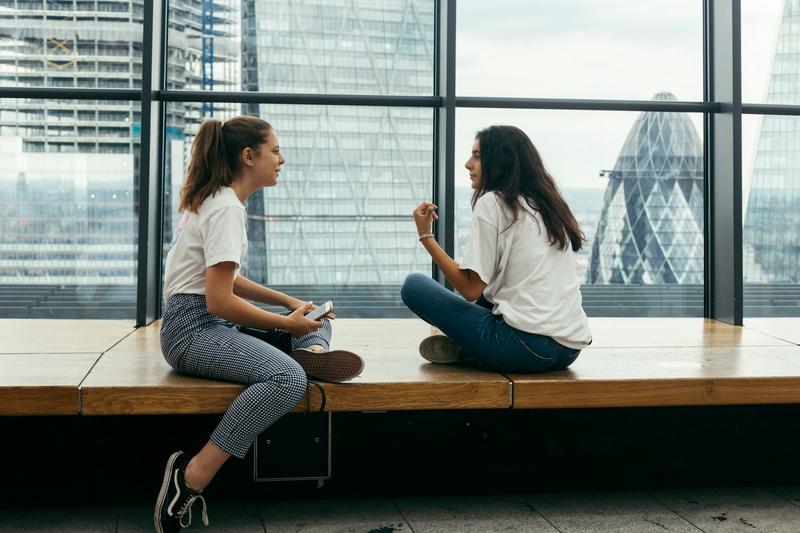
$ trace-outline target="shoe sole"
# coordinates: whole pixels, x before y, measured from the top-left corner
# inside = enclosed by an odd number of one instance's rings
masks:
[[[155,529],[157,533],[164,533],[160,519],[164,502],[164,498],[168,489],[169,484],[171,480],[171,474],[174,464],[177,459],[183,452],[178,451],[173,453],[169,458],[165,470],[164,479],[159,494],[156,507],[155,509],[154,520]]]
[[[436,335],[425,338],[420,344],[419,351],[421,356],[430,362],[439,364],[456,363],[468,360],[463,354],[462,348],[448,337],[443,335]]]
[[[304,349],[297,349],[292,351],[291,355],[300,365],[309,377],[329,382],[338,383],[352,379],[360,375],[364,367],[364,363],[361,357],[351,352],[344,350],[334,350],[320,353]]]

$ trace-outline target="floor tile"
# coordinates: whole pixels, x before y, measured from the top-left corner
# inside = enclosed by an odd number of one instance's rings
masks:
[[[722,488],[718,489],[705,489],[666,491],[655,493],[656,497],[665,505],[705,532],[727,531],[739,531],[746,532],[761,531],[775,533],[790,532],[795,533],[800,530],[800,508],[766,489],[760,488]]]
[[[415,533],[492,533],[497,532],[558,533],[541,515],[531,509],[530,505],[521,496],[510,496],[487,496],[405,499],[400,499],[395,502],[407,522]]]
[[[579,532],[634,532],[638,533],[655,532],[690,532],[697,533],[698,529],[648,495],[640,492],[610,492],[543,494],[529,495],[528,503],[562,533]]]
[[[201,503],[196,501],[193,507],[192,524],[189,528],[182,530],[187,532],[196,531],[206,533],[264,533],[264,527],[260,515],[257,503],[217,503],[208,506],[209,527],[203,527],[201,517]],[[117,533],[150,533],[154,530],[153,515],[154,508],[150,506],[120,507]]]
[[[95,507],[93,508],[59,508],[37,509],[0,509],[0,533],[26,533],[58,531],[60,533],[115,533],[117,511],[111,507]]]
[[[276,502],[263,505],[261,511],[267,533],[392,533],[397,532],[412,533],[412,531],[403,519],[398,509],[391,500],[377,499],[373,500],[327,500],[292,502]]]

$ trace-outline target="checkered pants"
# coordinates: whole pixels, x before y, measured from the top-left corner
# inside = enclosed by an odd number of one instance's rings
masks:
[[[204,295],[178,294],[170,297],[164,311],[160,335],[162,353],[171,367],[182,374],[239,383],[249,385],[231,404],[209,439],[217,446],[234,457],[243,458],[256,436],[293,408],[301,399],[306,391],[307,379],[303,369],[287,354],[293,349],[317,344],[328,350],[332,332],[330,322],[324,318],[322,329],[301,338],[294,338],[287,332],[279,330],[263,331],[240,327],[208,313]]]

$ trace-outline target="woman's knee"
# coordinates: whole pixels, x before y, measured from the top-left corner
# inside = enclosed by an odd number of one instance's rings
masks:
[[[289,386],[292,405],[296,404],[306,394],[308,385],[307,375],[301,366],[292,359],[293,366],[289,374]]]
[[[417,299],[425,293],[424,287],[432,282],[431,278],[420,273],[411,273],[406,277],[401,289],[401,298],[406,305],[411,308],[415,306]]]
[[[307,389],[307,377],[305,372],[299,364],[292,359],[287,359],[277,368],[265,369],[262,375],[257,378],[258,382],[272,385],[276,389],[280,391],[287,399],[293,405],[304,395]]]

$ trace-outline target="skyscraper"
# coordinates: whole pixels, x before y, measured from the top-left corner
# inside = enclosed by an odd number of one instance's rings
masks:
[[[638,117],[627,137],[613,169],[608,172],[609,181],[593,246],[588,277],[588,283],[651,284],[702,284],[704,277],[703,252],[703,146],[687,114],[666,112],[645,112]],[[664,92],[655,95],[654,100],[676,100],[672,94]]]
[[[744,220],[743,251],[744,277],[747,283],[800,283],[800,121],[796,116],[763,116]],[[800,56],[797,50],[797,43],[800,38],[800,0],[786,0],[779,30],[766,103],[800,105]]]
[[[433,109],[381,107],[262,105],[245,107],[246,112],[257,113],[274,125],[287,160],[279,186],[256,194],[248,202],[250,250],[245,268],[251,279],[276,284],[399,284],[410,270],[430,271],[430,259],[416,242],[411,212],[420,200],[432,197]],[[433,95],[434,3],[427,0],[382,1],[326,0],[288,3],[281,0],[243,0],[242,88],[267,92],[335,93],[399,95]]]
[[[0,284],[134,285],[136,277],[136,200],[140,122],[140,103],[129,101],[64,100],[19,98],[0,100],[0,247],[3,259],[0,263]],[[20,87],[118,88],[131,89],[141,88],[144,0],[1,0],[0,5],[0,85]],[[238,15],[232,0],[214,0],[215,16],[211,27],[204,26],[200,0],[170,0],[170,42],[167,52],[167,83],[170,88],[200,88],[204,80],[203,37],[212,37],[217,43],[212,71],[218,89],[238,81],[238,53],[232,56],[230,24],[238,24]],[[169,106],[168,139],[181,139],[188,124],[198,124],[202,113],[201,104],[182,103]],[[181,158],[176,173],[183,174]],[[168,142],[168,166],[172,159]]]

